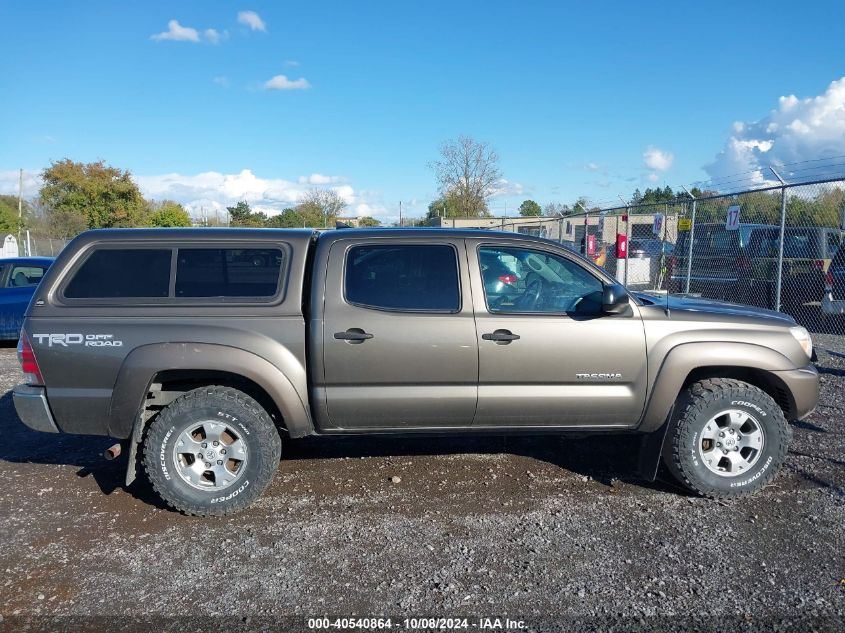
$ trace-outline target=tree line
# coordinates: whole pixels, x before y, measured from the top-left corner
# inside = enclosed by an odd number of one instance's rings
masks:
[[[440,217],[451,218],[482,218],[491,216],[488,204],[489,199],[496,194],[504,181],[499,166],[499,155],[486,143],[477,141],[466,135],[441,145],[438,159],[431,163],[439,190],[437,198],[428,205],[426,218],[409,220],[411,225],[426,224],[428,220]],[[643,212],[650,213],[667,211],[689,216],[693,196],[697,201],[697,222],[725,222],[727,207],[738,203],[741,208],[741,222],[750,223],[779,224],[781,212],[781,190],[753,191],[731,196],[720,196],[719,192],[695,187],[688,190],[673,191],[670,186],[634,190],[628,203],[632,213]],[[842,226],[845,200],[845,192],[839,187],[821,187],[812,194],[794,189],[789,190],[786,208],[786,221],[788,225]],[[586,197],[580,197],[571,204],[551,202],[543,206],[531,199],[523,200],[518,209],[519,215],[525,217],[558,217],[601,212],[602,208],[590,204]]]
[[[187,227],[196,224],[208,226],[259,227],[332,227],[348,205],[336,191],[315,189],[305,192],[294,206],[274,215],[252,210],[246,200],[226,209],[228,217],[222,221],[215,215],[196,222],[181,204],[170,200],[149,200],[144,197],[129,171],[108,165],[103,160],[84,164],[67,158],[53,163],[41,173],[42,185],[35,200],[23,202],[22,214],[18,214],[18,197],[6,195],[0,196],[0,231],[8,234],[29,229],[61,239],[68,239],[87,229],[139,227]],[[363,226],[378,226],[379,221],[366,216],[356,221]]]

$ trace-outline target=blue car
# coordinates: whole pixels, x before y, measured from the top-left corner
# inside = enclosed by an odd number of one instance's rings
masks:
[[[18,257],[0,259],[0,340],[17,340],[22,325],[23,317],[31,298],[43,276],[54,261],[52,257]]]

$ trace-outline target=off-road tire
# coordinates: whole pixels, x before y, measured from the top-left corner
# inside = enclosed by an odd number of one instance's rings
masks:
[[[234,513],[246,507],[260,495],[271,481],[281,456],[281,439],[275,424],[265,410],[250,396],[233,388],[220,386],[207,386],[185,393],[165,408],[151,423],[144,438],[143,455],[144,470],[154,490],[168,506],[187,515],[202,516],[222,516]],[[244,471],[230,488],[219,490],[200,490],[191,486],[179,476],[173,456],[172,444],[183,430],[200,421],[218,419],[236,424],[241,431],[240,435],[247,447],[249,459],[244,463]]]
[[[699,495],[715,499],[739,498],[753,493],[764,487],[775,477],[787,454],[791,431],[782,411],[772,398],[757,387],[735,379],[713,378],[694,383],[681,394],[675,408],[664,445],[663,460],[672,476],[684,486]],[[726,409],[738,409],[752,415],[763,430],[764,444],[759,457],[747,472],[732,477],[720,476],[707,468],[700,456],[699,444],[703,428],[713,416]]]

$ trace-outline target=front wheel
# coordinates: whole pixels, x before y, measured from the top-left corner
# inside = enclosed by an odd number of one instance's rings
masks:
[[[693,383],[680,398],[671,421],[663,456],[668,469],[677,480],[695,493],[712,498],[734,498],[748,495],[762,488],[773,479],[785,458],[790,437],[790,430],[782,411],[770,396],[758,388],[736,379],[715,378]]]
[[[272,479],[281,455],[281,439],[272,419],[253,398],[235,389],[219,386],[207,386],[185,393],[165,408],[151,423],[144,443],[143,460],[146,473],[155,491],[171,507],[186,514],[201,516],[220,516],[230,514],[247,506],[260,495]]]

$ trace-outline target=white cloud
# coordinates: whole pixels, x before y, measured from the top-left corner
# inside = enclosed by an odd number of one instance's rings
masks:
[[[299,184],[324,185],[343,182],[345,179],[339,176],[329,176],[318,173],[313,173],[307,176],[301,176],[297,179]]]
[[[524,187],[521,183],[509,181],[509,180],[502,178],[493,186],[491,195],[492,197],[513,196],[522,195],[524,192]]]
[[[221,86],[221,87],[228,88],[230,84],[230,82],[227,76],[215,76],[212,80],[214,84]]]
[[[305,90],[310,88],[311,84],[304,78],[293,80],[288,79],[285,75],[277,75],[264,83],[264,88],[268,90]]]
[[[585,170],[595,172],[600,170],[600,166],[596,163],[592,162],[590,162],[585,165]]]
[[[30,199],[36,197],[42,184],[40,170],[25,170],[23,172],[23,198]],[[18,169],[12,170],[0,171],[0,194],[7,195],[18,195],[19,189],[19,181],[20,173]]]
[[[206,40],[213,44],[217,44],[221,41],[227,39],[229,35],[227,31],[220,32],[213,28],[209,28],[204,31],[204,35]]]
[[[145,197],[159,200],[172,199],[182,204],[195,216],[203,208],[210,212],[220,211],[245,199],[253,209],[273,215],[288,207],[295,205],[309,189],[318,183],[304,183],[278,178],[260,178],[250,170],[246,169],[236,174],[226,174],[212,171],[191,175],[175,173],[147,176],[134,176]],[[350,184],[326,187],[337,192],[350,206],[367,202]]]
[[[156,41],[186,41],[198,43],[200,39],[198,31],[194,28],[182,26],[176,19],[168,21],[168,30],[158,34],[152,35],[151,38]]]
[[[845,155],[845,77],[832,82],[822,95],[800,99],[794,95],[780,97],[778,106],[765,117],[755,122],[734,122],[731,135],[713,162],[703,168],[713,180],[751,171],[750,179],[761,182],[772,178],[765,168],[803,161]],[[806,164],[801,176],[824,177],[824,163],[820,162],[818,169],[808,170]]]
[[[208,28],[203,31],[201,36],[199,31],[194,28],[181,25],[176,19],[168,21],[168,30],[151,36],[151,39],[157,41],[186,41],[195,43],[199,43],[202,38],[212,44],[217,44],[221,41],[227,39],[229,35],[225,30],[221,32],[212,28]]]
[[[657,182],[659,178],[658,174],[651,172],[653,173],[648,174],[646,177],[649,182]]]
[[[300,62],[295,60],[285,60],[283,63],[284,66],[289,67],[298,67],[300,66]]]
[[[670,169],[674,161],[674,156],[672,153],[665,151],[653,146],[648,146],[643,154],[644,165],[651,170],[664,171]]]
[[[247,26],[252,30],[266,32],[266,24],[256,12],[252,11],[240,11],[238,14],[238,22]]]

